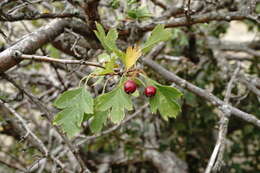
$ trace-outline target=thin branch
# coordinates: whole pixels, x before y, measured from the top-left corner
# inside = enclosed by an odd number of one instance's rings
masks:
[[[166,5],[160,1],[158,0],[151,0],[154,4],[160,7],[165,10],[167,10],[168,9],[167,5]]]
[[[103,66],[97,63],[89,62],[87,61],[75,60],[59,59],[46,56],[33,55],[23,54],[18,53],[18,56],[16,57],[26,60],[30,60],[43,62],[52,63],[70,64],[76,64],[89,66],[93,66],[101,68],[105,68]]]
[[[8,166],[10,168],[17,170],[21,172],[26,173],[27,171],[21,168],[20,168],[17,166],[13,164],[7,162],[3,160],[0,160],[0,164],[2,164]]]
[[[224,100],[225,103],[228,104],[231,97],[231,93],[233,86],[233,84],[237,77],[241,67],[241,63],[239,61],[237,67],[235,70],[233,74],[229,83],[228,84],[227,89]]]
[[[255,94],[260,98],[260,90],[252,83],[243,75],[241,73],[239,80],[240,81],[251,91]]]
[[[218,138],[212,154],[208,163],[205,173],[209,173],[213,170],[216,170],[220,168],[221,167],[221,163],[223,159],[223,155],[225,150],[225,140],[227,132],[230,113],[230,112],[228,109],[224,110],[222,108],[220,115],[220,125],[219,129]],[[225,104],[229,104],[229,100],[231,96],[231,92],[233,87],[233,84],[237,76],[240,69],[240,62],[239,62],[237,67],[233,74],[229,83],[228,84],[226,94],[224,100]]]

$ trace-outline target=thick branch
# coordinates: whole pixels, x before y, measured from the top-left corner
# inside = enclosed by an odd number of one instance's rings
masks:
[[[56,37],[61,33],[62,33],[64,28],[69,22],[66,20],[54,20],[47,25],[34,32],[27,35],[22,39],[16,43],[12,46],[0,53],[0,73],[4,72],[14,66],[18,64],[21,60],[14,58],[15,51],[19,51],[23,53],[30,54],[34,53],[37,49],[41,47],[45,44],[52,41]]]
[[[84,20],[85,18],[81,16],[80,16],[76,13],[41,13],[34,15],[27,15],[24,13],[19,13],[21,14],[15,16],[9,15],[5,17],[7,18],[4,18],[0,16],[0,21],[5,21],[12,22],[24,20],[29,20],[46,19],[63,18],[69,18],[76,17],[82,19],[80,20]]]

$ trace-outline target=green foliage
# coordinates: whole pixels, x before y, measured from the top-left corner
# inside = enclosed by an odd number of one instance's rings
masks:
[[[116,43],[116,41],[118,37],[118,33],[116,29],[110,29],[106,36],[104,28],[98,23],[96,23],[97,30],[94,31],[97,37],[101,43],[102,45],[109,53],[114,52],[118,57],[123,58],[125,56],[123,52],[117,48]]]
[[[75,89],[71,90],[65,92],[56,99],[54,103],[54,106],[58,108],[63,110],[57,114],[55,116],[54,121],[53,119],[54,124],[60,125],[62,128],[70,137],[73,136],[80,131],[80,127],[82,122],[83,122],[84,114],[92,114],[94,111],[94,104],[93,99],[91,95],[86,89],[85,87]]]
[[[110,55],[106,53],[101,53],[103,54],[98,55],[98,61],[101,62],[106,62],[110,60]]]
[[[170,31],[164,28],[164,25],[160,24],[156,26],[153,30],[150,37],[147,40],[142,47],[142,52],[145,53],[146,53],[151,50],[154,46],[160,42],[165,41],[166,41],[172,37],[172,35]]]
[[[109,113],[108,111],[101,111],[99,112],[95,112],[93,116],[93,118],[91,122],[90,127],[91,131],[95,133],[100,132],[102,130],[103,124],[105,124],[108,117]]]
[[[115,9],[117,9],[120,5],[120,1],[118,0],[111,0],[110,2],[110,6]]]
[[[138,55],[137,52],[140,50],[135,47],[131,50],[136,50],[134,51],[130,51],[132,56],[127,56],[127,54],[118,49],[116,45],[116,41],[118,37],[118,33],[116,29],[113,29],[109,30],[107,36],[104,29],[99,23],[96,23],[97,31],[94,31],[101,44],[107,52],[112,54],[113,53],[119,57],[125,66],[128,61],[127,62],[126,58],[131,58],[137,60],[138,58],[134,57]],[[165,41],[171,38],[172,36],[171,32],[163,27],[165,26],[161,24],[158,24],[153,30],[150,36],[147,40],[143,45],[141,51],[142,53],[146,53],[151,50],[154,46],[160,42]],[[105,59],[105,61],[109,62],[105,68],[106,68],[102,74],[104,74],[109,73],[113,71],[112,67],[115,62],[114,60],[107,60],[110,59],[115,56],[104,53],[99,56],[99,59]],[[132,47],[127,47],[130,48]]]
[[[127,5],[131,5],[137,3],[137,0],[127,0]]]
[[[104,124],[106,124],[107,118],[108,118],[114,123],[118,124],[124,119],[126,111],[129,111],[133,109],[133,105],[131,100],[130,95],[126,94],[123,88],[123,83],[126,78],[122,78],[117,86],[111,91],[107,93],[97,96],[93,102],[93,100],[89,92],[83,87],[76,89],[70,90],[63,93],[60,97],[55,100],[54,104],[57,108],[62,109],[54,118],[54,124],[60,125],[64,131],[71,137],[80,132],[82,122],[89,119],[91,120],[90,127],[91,131],[95,133],[100,132]],[[147,85],[152,85],[157,88],[157,92],[155,96],[151,97],[149,101],[152,113],[159,111],[163,118],[163,119],[168,120],[168,118],[175,117],[179,114],[181,110],[177,100],[183,95],[178,89],[160,84],[144,75]],[[139,86],[146,85],[141,79],[135,78]],[[135,97],[139,97],[139,92],[137,91],[131,95]]]
[[[105,69],[96,69],[94,72],[95,74],[104,75],[111,73],[115,72],[114,71],[114,68],[117,67],[116,60],[116,56],[112,55],[110,57],[110,55],[106,53],[103,53],[99,55],[98,58],[99,62],[102,62],[104,65],[103,64],[104,68]]]
[[[139,6],[141,7],[133,8],[127,11],[128,18],[129,17],[133,19],[138,19],[143,20],[148,18],[152,16],[152,15],[147,8],[148,7],[143,6]]]
[[[80,132],[81,128],[81,124],[83,120],[84,114],[85,113],[80,110],[72,107],[73,108],[69,108],[65,109],[57,114],[55,116],[54,121],[53,119],[54,124],[59,125],[60,125],[65,133],[67,133],[68,136],[71,137]]]
[[[65,92],[59,97],[55,100],[54,105],[55,106],[60,109],[64,109],[70,107],[75,107],[75,106],[81,109],[83,112],[88,113],[93,113],[93,100],[90,94],[86,89],[85,87],[81,87],[81,88],[70,90]]]
[[[126,94],[123,89],[122,84],[119,84],[115,89],[108,93],[101,95],[96,98],[96,105],[95,109],[99,111],[109,111],[110,113],[110,118],[113,123],[118,123],[123,120],[123,119],[125,115],[125,110],[132,110],[133,106],[132,107],[132,102],[129,95]]]
[[[112,57],[110,61],[106,62],[104,67],[106,68],[104,69],[103,69],[97,74],[101,75],[104,75],[109,73],[113,73],[114,72],[114,68],[116,65],[116,61],[115,57]]]
[[[149,101],[151,110],[152,113],[156,113],[158,109],[163,119],[167,120],[172,117],[175,118],[181,111],[180,105],[179,105],[177,101],[182,95],[182,93],[177,89],[176,88],[163,85],[160,84],[153,80],[146,77],[146,80],[148,84],[151,84],[155,86],[157,90],[155,96],[151,97]]]
[[[112,91],[98,96],[93,100],[90,93],[83,87],[64,92],[59,98],[55,100],[54,104],[57,108],[62,109],[54,118],[54,124],[60,125],[64,131],[71,137],[81,131],[81,125],[83,121],[90,120],[90,130],[95,133],[101,131],[108,118],[114,123],[119,123],[124,119],[126,111],[129,111],[133,109],[133,105],[131,100],[130,95],[126,94],[123,88],[123,82],[125,81],[125,77],[121,77],[119,84]],[[129,69],[135,64],[137,60],[142,54],[141,51],[146,54],[155,44],[168,39],[172,36],[169,31],[165,29],[163,25],[159,25],[155,27],[150,36],[144,45],[142,50],[138,47],[128,47],[126,53],[124,53],[116,47],[116,41],[118,37],[117,29],[112,29],[108,31],[107,36],[104,29],[100,24],[96,23],[97,28],[96,35],[107,52],[98,56],[99,61],[103,62],[104,69],[95,70],[92,74],[107,75],[116,72],[113,70],[117,67],[116,60],[117,56],[120,57],[125,66],[126,71]],[[167,121],[169,117],[176,117],[180,111],[180,107],[176,101],[182,94],[175,88],[162,85],[146,77],[149,83],[153,84],[157,89],[157,95],[150,99],[151,109],[153,113],[156,113],[158,109],[163,118]],[[142,80],[138,78],[133,78],[139,86],[146,86]],[[95,84],[99,83],[105,79],[101,76]],[[131,95],[138,98],[139,92],[137,91]],[[90,75],[83,78],[88,80],[91,75]]]

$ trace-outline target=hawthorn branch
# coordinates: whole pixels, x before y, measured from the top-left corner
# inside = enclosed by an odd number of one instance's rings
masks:
[[[42,62],[53,63],[70,64],[76,64],[89,66],[93,66],[101,68],[106,68],[101,65],[97,63],[85,61],[78,60],[74,60],[60,59],[50,57],[46,56],[32,55],[24,54],[20,54],[18,51],[17,53],[17,57],[18,57],[24,60],[30,60]]]
[[[220,124],[218,136],[218,138],[212,154],[208,163],[205,173],[209,173],[212,171],[210,170],[216,171],[221,168],[223,156],[225,149],[225,144],[227,131],[228,127],[230,112],[229,110],[220,110],[222,111],[220,114],[220,120],[219,124]],[[229,100],[231,96],[231,92],[233,87],[233,84],[237,77],[240,69],[240,63],[238,63],[238,65],[232,76],[230,81],[228,84],[226,94],[224,99],[224,103],[229,104]]]
[[[246,78],[247,77],[241,74],[238,76],[240,76],[239,81],[241,81],[246,87],[260,98],[260,90],[252,83]]]
[[[0,158],[0,164],[6,165],[8,167],[14,169],[23,173],[24,173],[28,172],[26,170],[19,167],[13,164],[6,162],[8,161],[2,160]]]
[[[19,41],[17,42],[12,46],[0,53],[0,73],[2,73],[14,66],[20,63],[21,59],[16,59],[14,55],[16,51],[20,51],[20,52],[29,54],[34,53],[37,49],[41,47],[45,44],[54,40],[55,37],[62,33],[64,29],[69,23],[67,20],[61,20],[57,19],[42,27],[36,31],[32,33],[28,34]]]
[[[151,0],[154,4],[160,7],[165,10],[169,9],[168,8],[167,5],[166,5],[162,2],[158,0]]]
[[[210,93],[200,88],[181,78],[166,69],[152,60],[147,57],[142,59],[143,62],[148,66],[161,75],[161,76],[167,80],[171,81],[178,85],[182,88],[186,89],[195,94],[205,99],[214,105],[221,109],[229,109],[230,113],[235,116],[246,121],[251,123],[260,128],[260,120],[255,117],[254,115],[244,112],[239,109],[227,104],[217,97]]]
[[[0,16],[0,21],[3,22],[12,22],[24,20],[29,20],[46,19],[64,18],[70,18],[75,17],[80,19],[84,21],[85,21],[85,19],[82,15],[81,17],[78,12],[74,12],[76,13],[41,13],[33,15],[31,15],[24,13],[19,13],[19,15],[10,15]]]

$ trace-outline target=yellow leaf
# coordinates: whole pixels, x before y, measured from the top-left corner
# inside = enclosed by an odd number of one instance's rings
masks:
[[[129,46],[126,51],[125,62],[125,66],[127,70],[131,68],[136,62],[141,55],[141,51],[140,47],[136,46],[133,47]]]
[[[46,14],[50,13],[50,11],[46,9],[44,9],[42,13]]]

